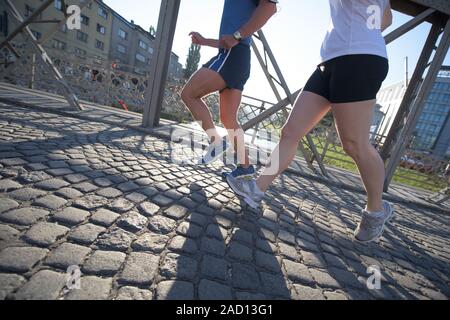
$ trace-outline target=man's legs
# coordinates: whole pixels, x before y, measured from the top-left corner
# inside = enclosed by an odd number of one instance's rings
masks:
[[[220,94],[220,109],[221,121],[227,130],[228,132],[230,141],[237,156],[237,164],[247,168],[250,166],[249,156],[245,144],[244,132],[238,121],[237,117],[242,97],[242,91],[234,89],[225,89]]]
[[[222,90],[226,87],[226,84],[222,77],[216,72],[206,68],[202,68],[194,74],[184,88],[181,94],[181,97],[183,101],[192,114],[195,120],[200,123],[202,127],[208,135],[212,143],[219,143],[220,139],[220,136],[214,124],[210,111],[202,99],[202,98],[211,93]]]

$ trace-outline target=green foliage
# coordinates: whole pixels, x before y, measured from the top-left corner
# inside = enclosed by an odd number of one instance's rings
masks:
[[[152,35],[150,36],[156,37],[156,30],[154,26],[152,26],[154,25],[150,26],[149,33]]]
[[[201,56],[200,51],[201,47],[198,45],[192,44],[190,48],[189,47],[189,51],[186,63],[185,76],[186,79],[190,78],[198,69]]]

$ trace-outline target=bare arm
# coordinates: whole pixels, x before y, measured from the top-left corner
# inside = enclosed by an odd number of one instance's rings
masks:
[[[390,1],[388,1],[388,3],[385,9],[383,16],[381,30],[382,32],[386,30],[388,27],[392,25],[393,21],[393,17]]]
[[[251,36],[256,32],[262,28],[277,11],[277,4],[269,0],[261,0],[259,5],[249,21],[239,30],[243,38],[246,38]]]
[[[260,30],[277,11],[276,0],[260,0],[259,4],[249,21],[243,26],[241,28],[239,31],[243,39],[247,38],[253,35],[256,31]],[[230,49],[238,44],[240,42],[232,35],[223,35],[220,40],[220,46],[226,49]]]
[[[194,44],[196,44],[202,46],[207,46],[215,48],[220,48],[220,40],[216,39],[212,39],[204,38],[200,33],[196,32],[192,32],[189,34],[191,37],[193,45]]]

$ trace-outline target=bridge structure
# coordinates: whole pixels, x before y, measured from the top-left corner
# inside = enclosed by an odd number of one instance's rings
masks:
[[[385,187],[387,191],[397,168],[413,135],[414,130],[424,107],[425,102],[442,66],[450,45],[450,2],[445,0],[391,0],[392,8],[413,18],[385,36],[386,43],[390,44],[423,23],[430,23],[431,27],[410,82],[391,129],[384,142],[381,153],[386,164],[387,172]],[[142,120],[142,127],[153,128],[159,126],[164,97],[170,58],[181,0],[162,0],[155,43],[154,57],[151,63]],[[286,118],[301,90],[291,92],[263,31],[259,31],[254,36],[253,50],[260,64],[277,100],[276,104],[246,117],[243,126],[244,130],[257,130],[263,122],[271,121],[273,117],[281,112]],[[47,0],[31,15],[27,19],[23,19],[11,0],[6,0],[8,6],[18,23],[17,28],[0,45],[9,49],[17,56],[19,55],[10,44],[12,40],[23,32],[31,39],[38,56],[43,60],[55,78],[65,88],[65,97],[73,108],[82,109],[77,98],[52,62],[42,45],[67,19],[67,15],[61,21],[38,21],[37,17],[54,1]],[[328,173],[323,161],[325,151],[321,156],[311,136],[307,136],[300,147],[307,164],[312,170],[316,171],[312,163],[317,162],[321,174],[327,178]],[[55,23],[54,29],[38,41],[28,26],[33,23]],[[80,6],[84,7],[93,0],[80,0]]]

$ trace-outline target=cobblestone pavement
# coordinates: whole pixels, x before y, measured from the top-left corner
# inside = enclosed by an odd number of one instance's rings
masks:
[[[0,299],[376,299],[448,299],[450,295],[450,255],[449,216],[412,207],[396,204],[397,216],[379,243],[364,245],[352,241],[352,232],[359,220],[364,198],[360,195],[291,175],[283,175],[271,190],[263,211],[258,213],[248,209],[232,194],[220,179],[220,165],[205,167],[180,166],[170,161],[172,149],[169,142],[129,129],[4,105],[0,105]],[[379,266],[382,276],[380,290],[368,290],[366,283],[369,266]],[[68,290],[74,277],[68,277],[67,268],[76,265],[82,272],[79,290]]]

